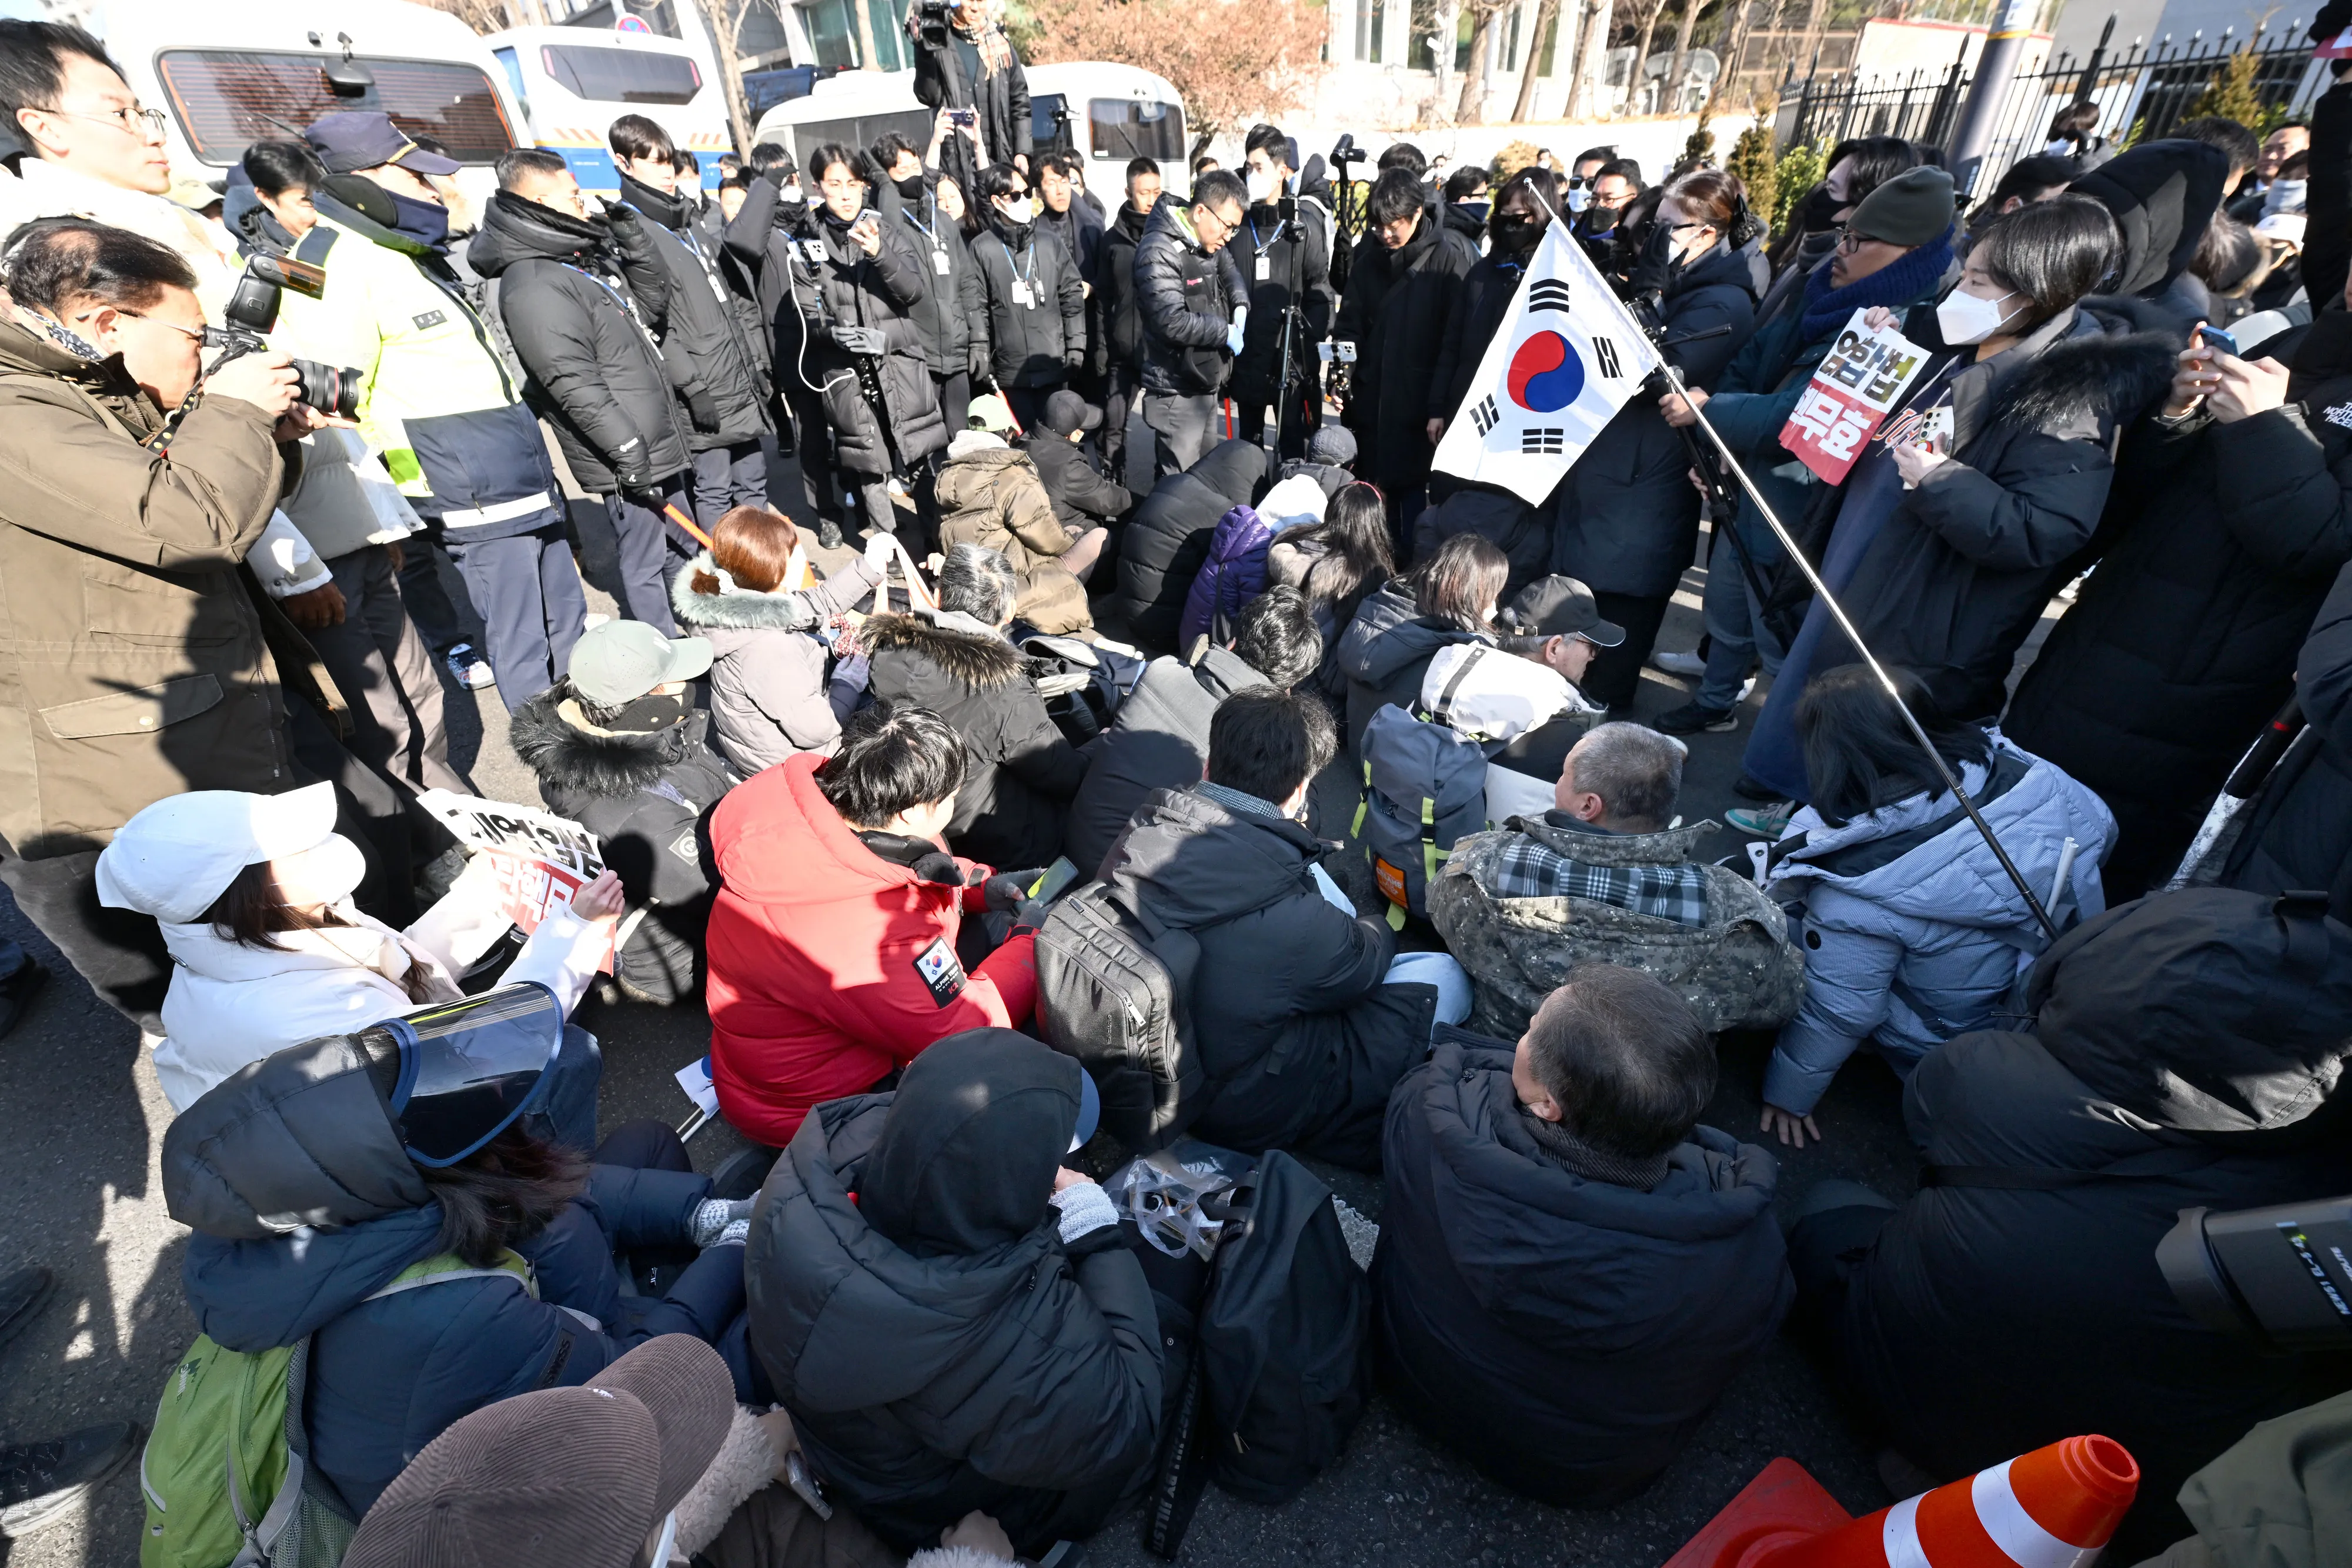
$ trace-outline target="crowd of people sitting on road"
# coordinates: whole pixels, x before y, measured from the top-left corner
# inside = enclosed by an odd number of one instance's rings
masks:
[[[1129,162],[1115,213],[1087,191],[1087,161],[1034,142],[1023,65],[985,4],[910,31],[931,137],[723,157],[715,187],[653,119],[611,125],[617,200],[591,200],[561,153],[511,150],[478,210],[458,198],[458,163],[376,110],[342,110],[245,151],[215,223],[171,200],[163,140],[99,42],[67,25],[0,20],[0,106],[24,146],[0,190],[0,873],[17,910],[141,1035],[170,1115],[160,1164],[194,1333],[153,1417],[5,1450],[7,1533],[44,1525],[142,1449],[150,1548],[182,1563],[843,1565],[1065,1563],[1123,1513],[1171,1556],[1202,1485],[1284,1502],[1339,1458],[1374,1385],[1433,1441],[1516,1494],[1595,1509],[1643,1493],[1784,1331],[1818,1361],[1900,1499],[2080,1432],[2124,1444],[2144,1478],[2116,1562],[2320,1564],[2311,1542],[2244,1556],[2248,1520],[2342,1511],[2352,1367],[2211,1329],[2156,1261],[2176,1221],[2352,1189],[2352,84],[2269,136],[2208,116],[2116,148],[2077,109],[1970,208],[1937,150],[1880,135],[1840,143],[1777,235],[1735,174],[1700,162],[1652,183],[1615,149],[1444,177],[1400,141],[1359,182],[1261,123],[1238,170]],[[1570,263],[1649,303],[1675,382],[1635,393],[1541,502],[1435,466],[1531,270]],[[512,858],[453,835],[447,705],[494,686],[543,810],[595,845],[577,888],[519,918]],[[740,1151],[702,1173],[669,1125],[615,1117],[593,1023],[628,1007],[708,1013],[709,1106]],[[1780,432],[1856,317],[1919,346],[1924,367],[1842,479],[1787,461]],[[1897,1080],[1917,1187],[1781,1182],[1862,1071]],[[248,258],[318,268],[257,347],[216,332]],[[1694,746],[1742,747],[1721,822],[1685,810]],[[1755,482],[1710,513],[1688,437],[1704,421]],[[1660,646],[1692,567],[1704,566],[1703,647]],[[1383,1178],[1373,1228],[1299,1159]],[[40,967],[0,942],[0,1029],[19,1015]],[[0,1339],[37,1310],[46,1275],[0,1277]]]

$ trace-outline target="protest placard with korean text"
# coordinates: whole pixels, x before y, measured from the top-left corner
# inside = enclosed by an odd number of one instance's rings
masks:
[[[1856,310],[1801,393],[1779,440],[1811,472],[1828,483],[1839,483],[1850,472],[1870,436],[1887,416],[1925,362],[1927,353],[1891,327],[1874,330],[1864,324],[1865,311]]]
[[[597,838],[581,825],[541,810],[433,789],[422,792],[420,801],[467,847],[487,857],[495,871],[503,913],[527,934],[534,931],[551,910],[568,904],[574,892],[605,869]],[[600,968],[612,973],[610,955]]]

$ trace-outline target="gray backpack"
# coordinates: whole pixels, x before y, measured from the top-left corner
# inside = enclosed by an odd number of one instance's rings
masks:
[[[1486,830],[1486,748],[1443,723],[1421,718],[1400,706],[1380,708],[1369,723],[1360,744],[1366,789],[1354,823],[1354,834],[1364,845],[1379,889],[1390,904],[1387,919],[1392,929],[1402,929],[1408,915],[1427,916],[1427,891],[1458,839]]]
[[[1047,1044],[1077,1061],[1098,1087],[1102,1126],[1132,1150],[1158,1150],[1182,1134],[1205,1105],[1207,1087],[1189,1019],[1189,1000],[1200,961],[1199,943],[1189,932],[1163,925],[1127,884],[1090,883],[1056,901],[1036,935],[1037,1024]]]

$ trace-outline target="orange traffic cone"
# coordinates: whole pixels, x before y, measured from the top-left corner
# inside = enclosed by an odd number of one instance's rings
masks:
[[[2140,1471],[2127,1451],[2111,1438],[2091,1435],[2065,1439],[1861,1519],[1807,1530],[1805,1515],[1818,1519],[1825,1494],[1791,1461],[1778,1460],[1672,1560],[1667,1568],[2085,1568],[2103,1549],[2135,1499]]]

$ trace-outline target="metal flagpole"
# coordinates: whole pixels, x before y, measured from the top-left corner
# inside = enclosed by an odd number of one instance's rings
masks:
[[[2047,910],[1906,703],[1888,673],[1861,638],[1859,632],[1814,566],[1759,490],[1736,456],[1689,395],[1689,390],[1677,371],[1661,350],[1658,371],[1674,389],[1789,555],[1900,714],[1916,740],[1995,856],[2048,938],[2054,943],[2061,934]],[[1529,193],[1557,224],[1563,221],[1552,205],[1532,188]]]

